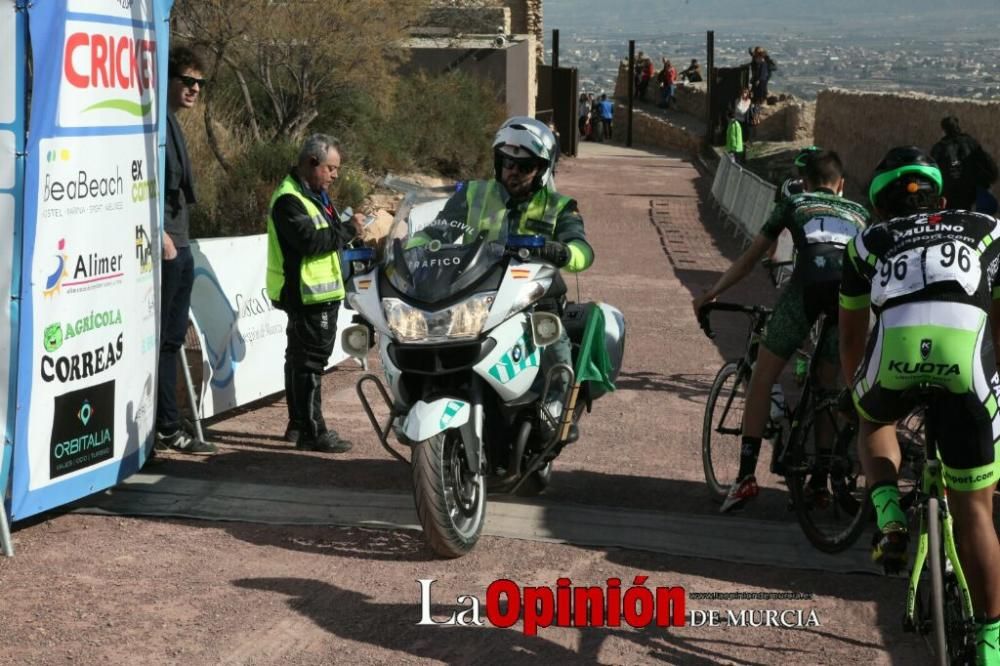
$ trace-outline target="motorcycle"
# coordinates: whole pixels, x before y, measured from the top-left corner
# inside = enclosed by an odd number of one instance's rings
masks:
[[[356,391],[382,446],[397,459],[411,464],[416,508],[428,544],[439,555],[451,558],[466,554],[475,546],[483,530],[488,493],[528,495],[540,493],[550,482],[553,461],[576,434],[575,424],[596,398],[610,388],[621,366],[626,325],[620,312],[607,304],[570,304],[544,311],[541,304],[559,303],[566,289],[557,268],[536,256],[545,243],[543,237],[508,235],[506,225],[481,231],[428,214],[428,205],[440,210],[441,202],[414,207],[407,200],[398,212],[385,243],[382,261],[375,261],[372,249],[346,250],[341,262],[353,272],[347,280],[347,303],[363,321],[342,331],[342,344],[347,353],[365,362],[369,349],[377,344],[385,381],[370,373],[358,380]],[[540,372],[542,352],[561,338],[564,327],[572,343],[575,363],[581,351],[604,361],[603,380],[577,376],[570,364],[554,362],[543,377]],[[390,412],[381,424],[364,390],[372,386]],[[551,392],[559,391],[562,414],[551,414]],[[390,434],[412,451],[408,459],[389,442]]]

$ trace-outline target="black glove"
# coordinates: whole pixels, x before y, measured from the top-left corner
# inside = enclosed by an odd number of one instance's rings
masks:
[[[541,258],[551,263],[560,268],[568,264],[570,260],[570,254],[568,246],[562,242],[554,241],[546,241],[543,248],[538,253]]]

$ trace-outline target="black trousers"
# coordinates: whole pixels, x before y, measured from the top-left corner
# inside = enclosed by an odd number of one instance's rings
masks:
[[[177,359],[187,331],[191,297],[193,286],[194,259],[190,247],[177,247],[177,258],[162,263],[161,284],[161,318],[160,327],[161,343],[158,362],[157,387],[156,430],[165,434],[175,432],[179,426],[180,418],[176,396],[178,379]]]
[[[307,440],[314,439],[328,431],[322,412],[321,379],[336,342],[336,325],[340,302],[289,312],[286,331],[287,342],[284,367],[286,398],[290,425],[301,432],[301,437]]]

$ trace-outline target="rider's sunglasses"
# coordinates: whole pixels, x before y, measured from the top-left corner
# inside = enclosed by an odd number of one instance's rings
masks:
[[[505,169],[514,169],[522,174],[526,174],[536,169],[538,165],[536,161],[532,160],[520,160],[508,157],[504,157],[502,161],[502,167]]]
[[[207,82],[207,80],[203,78],[197,78],[185,75],[174,76],[183,83],[187,88],[192,89],[197,84],[200,88],[204,88]]]

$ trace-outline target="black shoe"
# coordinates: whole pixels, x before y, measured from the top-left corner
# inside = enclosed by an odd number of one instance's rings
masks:
[[[298,426],[290,422],[286,428],[283,438],[286,441],[292,443],[297,443],[301,434]]]
[[[296,444],[296,448],[302,450],[332,453],[342,453],[350,450],[353,446],[349,441],[341,439],[335,431],[328,431],[311,440],[304,437],[300,437]]]
[[[883,530],[874,532],[871,555],[871,559],[874,563],[882,566],[885,573],[890,574],[898,573],[904,569],[908,561],[908,546],[909,538],[907,526],[894,522],[889,524]]]

